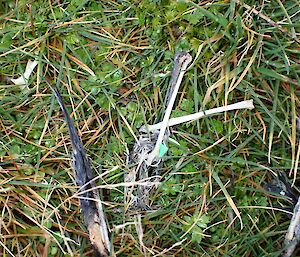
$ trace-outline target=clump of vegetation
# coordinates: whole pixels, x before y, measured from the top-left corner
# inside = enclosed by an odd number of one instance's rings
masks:
[[[288,212],[293,209],[280,195],[270,195],[263,186],[271,180],[271,170],[284,172],[297,184],[299,141],[296,127],[299,114],[299,4],[294,1],[272,1],[259,3],[255,1],[210,1],[206,2],[166,0],[138,1],[9,1],[2,2],[0,9],[0,76],[0,145],[1,176],[0,199],[1,212],[0,229],[0,255],[55,256],[88,256],[92,254],[86,230],[82,221],[73,174],[69,163],[70,142],[62,115],[51,91],[44,80],[48,80],[58,87],[77,127],[95,171],[101,176],[98,182],[104,189],[102,193],[113,245],[112,252],[120,256],[280,256],[282,245],[289,222]],[[187,50],[194,58],[193,64],[185,75],[172,115],[174,117],[250,99],[254,100],[255,109],[230,112],[173,127],[171,137],[180,144],[170,142],[164,163],[161,183],[151,198],[153,211],[147,212],[139,222],[124,212],[123,182],[125,172],[129,169],[127,161],[128,151],[135,143],[134,135],[142,125],[160,122],[165,108],[164,101],[173,64],[174,53]],[[38,65],[26,86],[10,85],[5,78],[16,78],[23,74],[28,60],[38,60]]]

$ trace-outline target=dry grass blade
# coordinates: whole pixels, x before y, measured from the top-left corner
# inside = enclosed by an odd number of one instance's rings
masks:
[[[242,230],[243,226],[242,219],[239,211],[231,197],[228,192],[224,185],[217,174],[217,173],[212,171],[212,176],[216,181],[220,187],[224,194],[230,206],[233,210],[236,215],[239,219],[240,220],[241,228]]]
[[[95,73],[85,64],[81,61],[75,57],[68,53],[66,53],[67,57],[71,59],[74,62],[81,68],[86,71],[92,76],[95,76]],[[62,53],[62,50],[54,47],[50,47],[53,49],[61,53]]]
[[[31,46],[36,44],[40,42],[41,38],[37,38],[35,39],[31,41],[30,41],[22,46],[16,48],[9,51],[5,52],[2,54],[0,54],[0,57],[3,57],[11,53],[13,53],[19,51],[23,49]],[[46,38],[46,35],[45,36]]]

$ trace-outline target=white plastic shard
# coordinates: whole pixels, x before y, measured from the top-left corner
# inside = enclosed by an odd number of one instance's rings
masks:
[[[15,79],[10,79],[10,81],[14,83],[16,85],[27,85],[29,78],[33,71],[36,66],[37,66],[38,62],[36,60],[32,61],[30,59],[27,63],[26,68],[24,74],[22,74],[19,78]]]
[[[208,110],[204,112],[203,111],[192,114],[174,118],[169,119],[168,125],[169,127],[191,121],[194,121],[199,119],[205,116],[211,115],[233,110],[244,109],[253,109],[254,107],[252,98],[251,100],[247,100],[225,106],[215,108]],[[162,122],[156,124],[143,126],[140,129],[141,132],[151,132],[156,130],[160,130],[163,124]]]

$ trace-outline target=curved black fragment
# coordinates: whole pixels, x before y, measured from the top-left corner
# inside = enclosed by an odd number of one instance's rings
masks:
[[[109,256],[110,245],[108,236],[108,232],[104,214],[98,191],[96,189],[96,184],[94,180],[94,175],[89,160],[77,131],[63,102],[62,98],[57,88],[52,86],[47,82],[54,93],[64,115],[65,120],[67,124],[73,151],[72,162],[75,173],[75,177],[76,183],[79,187],[80,204],[84,218],[84,221],[88,228],[91,242],[95,251],[95,256],[100,257],[104,257]]]

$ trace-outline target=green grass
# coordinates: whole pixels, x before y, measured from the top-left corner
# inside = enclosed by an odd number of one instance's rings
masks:
[[[271,180],[270,170],[282,170],[297,184],[299,140],[296,124],[300,105],[299,70],[299,3],[295,1],[214,1],[202,2],[165,0],[117,1],[8,1],[0,4],[0,75],[18,78],[24,71],[28,60],[37,59],[39,63],[29,81],[28,87],[15,86],[2,81],[0,85],[0,212],[0,252],[2,256],[92,256],[87,232],[82,219],[69,157],[71,146],[61,111],[50,89],[44,81],[45,77],[58,87],[79,131],[95,171],[100,174],[105,173],[98,183],[106,189],[102,192],[113,245],[113,253],[117,256],[280,256],[285,234],[289,224],[289,216],[278,209],[285,206],[291,212],[288,202],[279,197],[270,196],[262,186]],[[137,228],[138,220],[124,213],[123,187],[119,186],[128,167],[126,163],[127,151],[135,144],[131,130],[136,134],[141,125],[161,121],[165,107],[163,104],[173,64],[173,55],[179,51],[188,51],[193,57],[194,64],[184,77],[172,116],[177,116],[249,99],[254,99],[255,109],[230,112],[174,127],[172,136],[181,146],[171,144],[165,159],[161,184],[151,198],[153,210],[141,217],[142,233]]]

